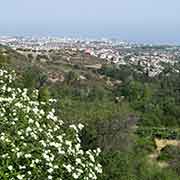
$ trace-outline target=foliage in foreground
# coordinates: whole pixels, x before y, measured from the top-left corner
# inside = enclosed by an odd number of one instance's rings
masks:
[[[10,180],[20,179],[32,180],[30,179],[39,180],[51,179],[68,180],[74,179],[89,180],[97,179],[98,175],[102,173],[102,168],[98,161],[98,157],[101,149],[83,151],[81,145],[81,141],[79,137],[79,131],[83,128],[83,124],[76,125],[71,125],[68,127],[64,125],[63,121],[59,120],[55,114],[55,111],[52,107],[54,100],[50,99],[46,102],[40,102],[38,99],[38,91],[35,90],[31,93],[26,89],[15,88],[13,84],[15,80],[15,73],[10,74],[7,70],[0,70],[0,130],[1,128],[0,137],[0,175],[1,179]]]

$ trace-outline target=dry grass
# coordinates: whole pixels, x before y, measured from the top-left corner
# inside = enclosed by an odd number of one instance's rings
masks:
[[[155,138],[155,142],[157,149],[158,152],[160,152],[163,148],[167,146],[167,145],[180,146],[180,140],[173,140],[163,139],[159,139]]]
[[[180,146],[180,140],[175,140],[161,139],[155,138],[155,141],[154,139],[156,146],[156,151],[151,154],[148,156],[150,164],[151,163],[156,163],[160,166],[158,167],[164,168],[168,167],[168,163],[164,161],[157,161],[157,159],[162,149],[168,145],[179,146]]]

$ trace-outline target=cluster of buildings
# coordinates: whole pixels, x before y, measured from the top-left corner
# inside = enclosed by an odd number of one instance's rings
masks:
[[[125,65],[127,64],[138,65],[142,67],[144,71],[148,71],[150,76],[154,76],[160,73],[164,68],[164,64],[168,64],[173,65],[179,62],[180,58],[180,47],[178,46],[166,45],[160,46],[129,43],[116,40],[109,40],[105,39],[97,40],[84,39],[64,38],[60,38],[44,37],[40,38],[30,37],[0,37],[0,44],[6,45],[16,50],[25,50],[31,52],[31,51],[43,54],[45,51],[47,55],[47,53],[52,50],[57,50],[68,49],[69,52],[75,52],[77,51],[82,52],[86,55],[94,56],[104,61],[105,63],[110,64]]]

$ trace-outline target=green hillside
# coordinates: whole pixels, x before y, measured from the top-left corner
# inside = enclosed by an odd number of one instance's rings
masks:
[[[0,64],[2,68],[16,70],[18,78],[14,85],[23,88],[28,88],[30,92],[35,88],[39,90],[39,100],[47,101],[51,98],[58,99],[54,106],[58,117],[68,124],[75,123],[75,124],[82,123],[86,125],[81,134],[81,138],[84,150],[100,147],[102,151],[100,155],[100,162],[103,168],[103,175],[98,179],[107,180],[180,180],[180,164],[178,160],[180,159],[180,146],[166,147],[153,162],[148,156],[157,151],[154,139],[179,139],[180,118],[180,76],[178,72],[174,72],[170,65],[161,73],[154,77],[147,76],[146,72],[142,72],[140,67],[132,65],[122,65],[106,64],[100,59],[85,55],[80,52],[73,54],[69,51],[65,51],[51,52],[38,56],[29,55],[24,52],[18,52],[4,46],[0,46]],[[159,166],[159,161],[165,161],[168,165],[164,167]],[[180,69],[179,63],[175,66]]]

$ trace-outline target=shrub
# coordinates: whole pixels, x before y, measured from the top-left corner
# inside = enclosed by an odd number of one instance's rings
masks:
[[[26,89],[16,88],[13,84],[15,80],[15,72],[10,73],[5,70],[0,70],[0,146],[0,175],[1,179],[13,180],[17,179],[34,180],[59,179],[60,180],[70,180],[74,179],[89,180],[97,179],[98,175],[103,172],[101,166],[98,162],[98,158],[100,151],[100,149],[84,151],[81,146],[81,141],[78,134],[83,127],[83,124],[66,126],[55,114],[55,110],[52,108],[52,104],[56,100],[50,99],[45,103],[38,100],[38,91],[34,90],[30,92]]]

